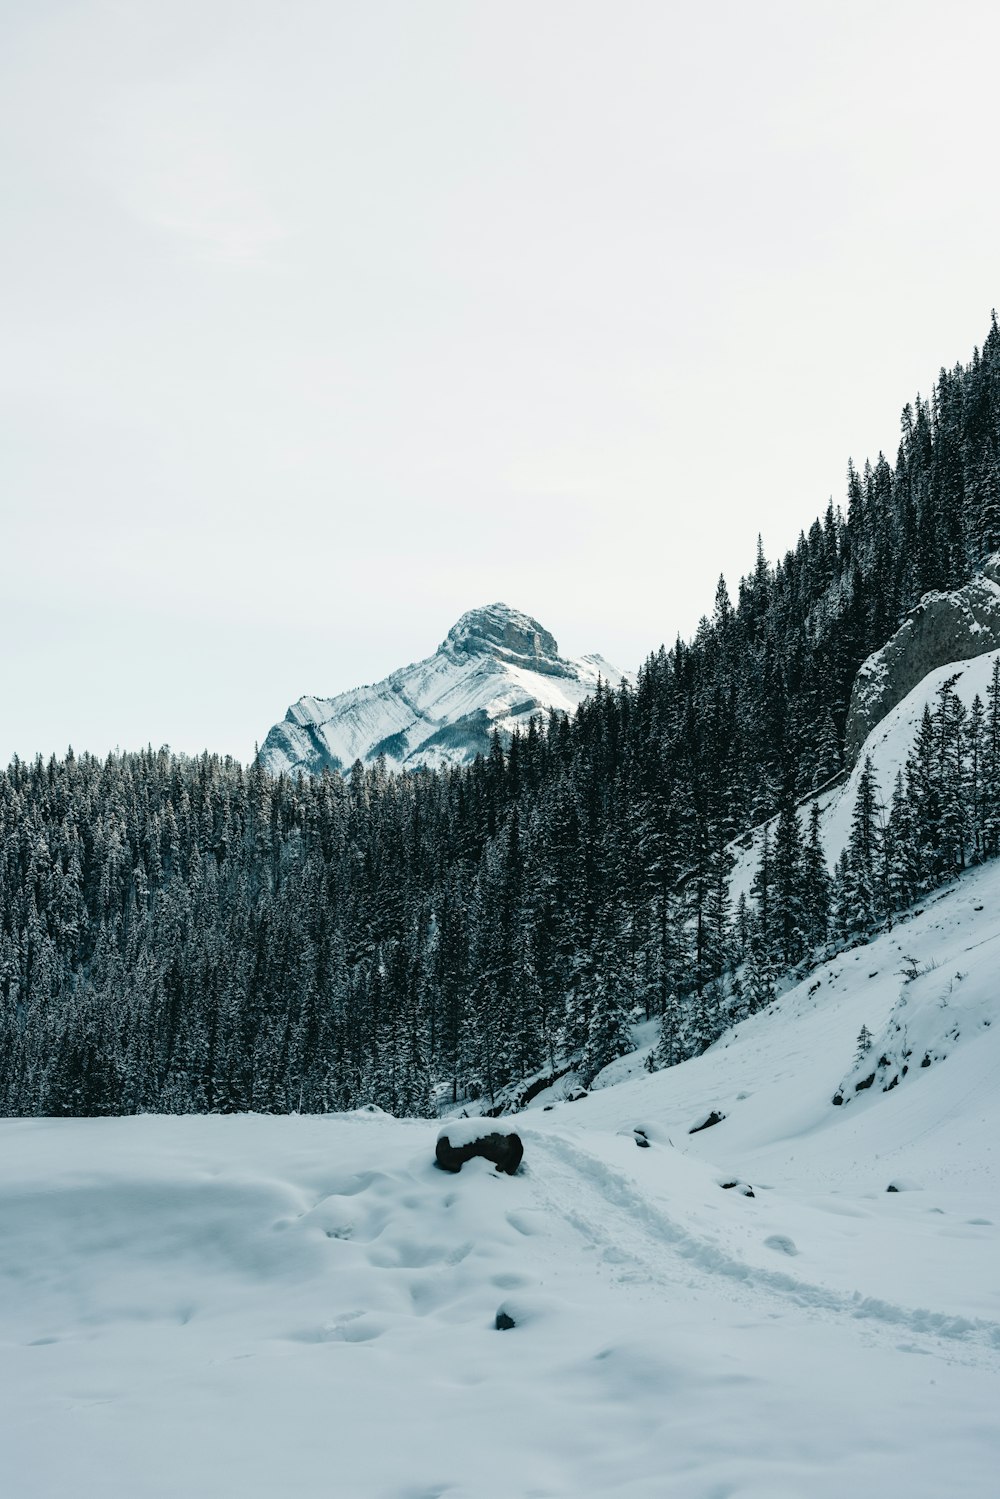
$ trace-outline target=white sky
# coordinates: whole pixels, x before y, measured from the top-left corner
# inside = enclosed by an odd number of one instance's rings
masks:
[[[0,755],[155,744],[248,754],[300,693],[335,694],[431,652],[464,609],[500,598],[537,616],[570,654],[594,650],[627,667],[710,611],[719,571],[734,585],[752,565],[758,529],[773,559],[843,487],[848,456],[895,455],[900,406],[983,340],[1000,293],[997,78],[1000,11],[983,0],[677,4],[664,0],[454,0],[119,0],[7,0],[0,16]]]

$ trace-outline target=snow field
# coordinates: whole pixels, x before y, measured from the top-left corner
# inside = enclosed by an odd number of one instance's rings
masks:
[[[364,1111],[328,1117],[164,1117],[0,1121],[0,1371],[5,1490],[20,1499],[154,1499],[333,1494],[351,1499],[547,1499],[621,1495],[628,1499],[871,1499],[993,1496],[1000,1449],[1000,1018],[993,949],[1000,937],[1000,866],[984,866],[873,942],[841,954],[697,1059],[653,1076],[641,1070],[648,1026],[636,1056],[613,1065],[586,1099],[545,1108],[561,1086],[512,1121],[525,1142],[524,1167],[513,1179],[474,1159],[455,1177],[433,1167],[437,1124]],[[891,1039],[902,1001],[907,1026],[941,1057],[883,1093],[879,1082],[834,1108],[832,1095],[853,1073],[858,1031]],[[726,1118],[693,1136],[688,1131],[713,1110]],[[722,1184],[750,1183],[753,1199]],[[499,1310],[517,1325],[498,1332]]]

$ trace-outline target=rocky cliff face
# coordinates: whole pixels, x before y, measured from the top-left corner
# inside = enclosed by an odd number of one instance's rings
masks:
[[[1000,647],[1000,553],[985,563],[982,573],[965,586],[951,593],[927,593],[889,642],[865,661],[859,669],[852,690],[845,732],[847,757],[855,758],[869,733],[929,672],[949,663],[967,660]]]
[[[595,688],[599,678],[616,686],[624,675],[596,654],[573,661],[560,657],[555,637],[530,616],[499,603],[469,611],[455,624],[433,656],[393,673],[382,682],[325,699],[307,696],[298,700],[269,732],[260,751],[260,762],[271,773],[316,773],[326,768],[345,771],[358,759],[368,764],[383,754],[390,769],[462,764],[487,751],[494,729],[506,736],[537,713],[554,708],[571,713]]]

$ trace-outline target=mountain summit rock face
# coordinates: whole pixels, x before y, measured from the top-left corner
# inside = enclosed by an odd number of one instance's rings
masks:
[[[599,679],[615,687],[625,675],[596,654],[569,661],[559,656],[556,639],[535,619],[500,602],[467,612],[457,621],[433,656],[394,672],[382,682],[348,691],[332,698],[303,697],[290,707],[284,719],[270,730],[260,751],[260,763],[272,773],[317,773],[327,768],[346,772],[357,759],[369,764],[383,754],[390,770],[462,764],[487,751],[495,728],[505,737],[536,714],[553,708],[571,713],[595,688]]]
[[[859,669],[853,686],[846,725],[846,749],[850,759],[855,760],[869,732],[930,672],[948,663],[965,661],[1000,647],[1000,552],[985,561],[981,574],[951,593],[932,592],[925,594],[887,644],[867,658]]]

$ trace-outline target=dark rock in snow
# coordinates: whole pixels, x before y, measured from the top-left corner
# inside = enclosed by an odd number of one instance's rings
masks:
[[[496,1330],[508,1330],[514,1328],[516,1324],[513,1318],[503,1310],[499,1310],[496,1315],[495,1322]]]
[[[465,1162],[475,1157],[482,1157],[494,1163],[498,1171],[511,1175],[516,1173],[523,1157],[523,1143],[516,1133],[482,1129],[482,1133],[476,1134],[469,1131],[469,1121],[463,1121],[461,1128],[452,1128],[452,1139],[446,1129],[441,1132],[436,1143],[435,1156],[438,1168],[454,1173],[459,1172]]]
[[[693,1134],[714,1126],[723,1121],[727,1117],[721,1111],[713,1110],[706,1117],[696,1124],[689,1130],[689,1134]]]
[[[756,1198],[752,1186],[737,1179],[720,1184],[723,1190],[730,1190],[734,1189],[738,1190],[739,1194],[749,1198]]]
[[[636,1145],[641,1148],[649,1148],[650,1142],[644,1129],[637,1127],[632,1131]]]

